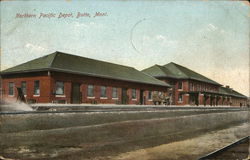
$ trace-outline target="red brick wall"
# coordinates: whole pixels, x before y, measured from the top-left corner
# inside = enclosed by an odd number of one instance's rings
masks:
[[[231,106],[240,106],[240,103],[242,106],[246,106],[247,104],[247,99],[235,97],[232,97],[231,100]]]
[[[193,80],[189,80],[188,83],[189,83],[188,86],[189,89],[187,90],[192,91],[203,91],[218,92],[219,90],[219,86],[211,84],[198,81]],[[192,83],[194,87],[192,88],[194,89],[190,88],[190,83]]]
[[[199,94],[198,96],[199,100],[198,98],[199,102],[199,105],[204,105],[204,94]]]
[[[211,84],[198,81],[192,80],[175,79],[171,78],[158,78],[161,80],[170,84],[173,84],[173,91],[171,91],[173,95],[173,100],[175,105],[187,105],[190,103],[188,97],[188,95],[184,93],[191,91],[201,91],[218,92],[219,90],[219,86]],[[203,105],[204,103],[203,97],[198,96],[199,105]],[[183,93],[183,101],[178,101],[178,95]],[[178,83],[182,81],[183,89],[178,89]],[[208,98],[206,102],[206,105],[209,105],[210,103],[210,98]],[[193,88],[191,90],[190,86],[190,82],[191,83],[193,84]],[[215,99],[214,102],[215,104]]]
[[[173,91],[171,92],[175,92],[172,94],[174,94],[173,99],[175,105],[185,105],[189,104],[189,98],[187,94],[184,93],[188,91],[188,81],[186,80],[180,80],[174,79],[176,80],[170,79],[164,79],[166,80],[162,80],[168,83],[170,83],[174,84],[173,87]],[[183,98],[183,101],[178,101],[179,94],[182,94]],[[182,82],[182,89],[178,89],[179,82]]]
[[[106,78],[100,78],[85,76],[76,75],[63,73],[54,72],[50,75],[52,75],[52,88],[55,88],[55,82],[58,81],[63,81],[65,85],[64,88],[65,93],[65,97],[55,97],[53,94],[52,99],[55,100],[63,99],[65,100],[69,103],[71,103],[71,86],[72,82],[76,82],[81,84],[82,102],[85,103],[93,103],[91,102],[95,101],[98,103],[121,103],[122,88],[127,88],[127,94],[129,99],[128,104],[139,104],[140,100],[140,89],[144,90],[144,93],[143,93],[146,98],[145,104],[153,104],[153,102],[152,101],[147,99],[148,97],[148,90],[156,91],[154,90],[163,91],[167,91],[166,87],[160,87],[151,85],[135,83],[131,82],[122,81],[105,79]],[[88,98],[87,95],[87,87],[89,84],[94,85],[94,92],[95,98]],[[100,98],[100,93],[101,89],[99,88],[102,86],[106,86],[107,88],[107,97],[106,99]],[[113,99],[112,96],[112,87],[114,87],[118,88],[118,99]],[[137,91],[137,99],[135,100],[132,99],[132,88],[135,88]]]
[[[4,77],[2,81],[3,83],[3,97],[6,98],[16,100],[17,95],[17,91],[16,87],[21,87],[21,83],[22,81],[26,81],[26,87],[27,91],[26,99],[28,100],[33,99],[40,103],[45,103],[50,101],[50,92],[49,92],[51,88],[50,81],[50,77],[46,74],[48,73],[41,73],[39,74],[31,75],[27,76],[17,75],[16,77],[10,76],[12,77]],[[35,80],[39,80],[40,86],[40,95],[38,96],[34,95],[34,81],[37,81]],[[8,93],[9,88],[8,87],[9,82],[13,82],[14,84],[14,96],[9,96]]]
[[[117,103],[121,103],[122,88],[127,88],[128,104],[140,104],[140,89],[144,91],[143,95],[146,99],[145,104],[153,104],[152,100],[148,100],[148,90],[155,91],[167,91],[167,87],[153,86],[155,85],[142,84],[133,82],[129,82],[117,80],[112,80],[104,78],[98,78],[94,77],[63,73],[55,72],[38,72],[40,73],[28,74],[18,74],[10,76],[4,76],[3,83],[4,97],[10,98],[15,100],[17,96],[17,92],[15,88],[15,96],[8,96],[8,83],[13,81],[16,87],[21,87],[21,81],[26,81],[27,87],[27,95],[26,97],[28,100],[33,99],[37,101],[35,102],[42,103],[51,103],[59,100],[63,100],[67,103],[72,103],[71,95],[72,93],[72,83],[80,83],[81,101],[83,103],[93,103],[93,99],[94,100],[98,103],[110,103],[114,104]],[[64,81],[64,95],[55,95],[55,81]],[[40,96],[33,96],[34,90],[34,81],[39,79],[40,83]],[[90,98],[87,97],[87,87],[89,84],[94,85],[94,93],[95,97],[94,99]],[[100,95],[101,90],[101,86],[107,86],[107,98],[101,98]],[[112,87],[118,88],[118,98],[116,99],[112,98]],[[132,99],[132,88],[135,88],[137,91],[137,99]]]

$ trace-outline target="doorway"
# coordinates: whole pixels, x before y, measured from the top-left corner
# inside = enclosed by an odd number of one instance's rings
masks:
[[[81,101],[80,84],[81,83],[72,83],[72,94],[71,95],[72,103],[77,104],[79,104]]]
[[[122,102],[120,103],[125,104],[127,104],[128,99],[127,92],[127,88],[122,88]]]
[[[144,100],[144,95],[143,97],[144,90],[140,90],[140,104],[143,105],[145,101]]]

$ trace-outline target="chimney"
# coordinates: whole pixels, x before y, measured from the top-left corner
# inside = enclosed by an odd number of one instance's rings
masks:
[[[229,89],[232,93],[233,90],[234,89],[229,87],[231,86],[227,85],[226,84],[226,88]]]

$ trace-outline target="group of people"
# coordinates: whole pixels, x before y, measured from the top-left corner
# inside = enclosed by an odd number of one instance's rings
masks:
[[[154,105],[159,105],[163,104],[166,105],[170,105],[172,104],[172,100],[170,96],[167,95],[167,93],[157,92],[153,92],[153,97],[152,97]]]

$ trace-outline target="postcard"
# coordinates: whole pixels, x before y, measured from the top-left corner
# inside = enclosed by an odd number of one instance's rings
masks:
[[[49,1],[35,0],[6,0],[1,2],[0,98],[0,159],[23,160],[35,159],[128,160],[164,160],[203,159],[227,159],[226,155],[233,159],[249,159],[250,74],[249,29],[249,1],[216,1],[202,0],[198,1],[158,0],[133,0],[129,1],[95,0],[90,1],[60,0]],[[237,154],[237,147],[243,151]]]

